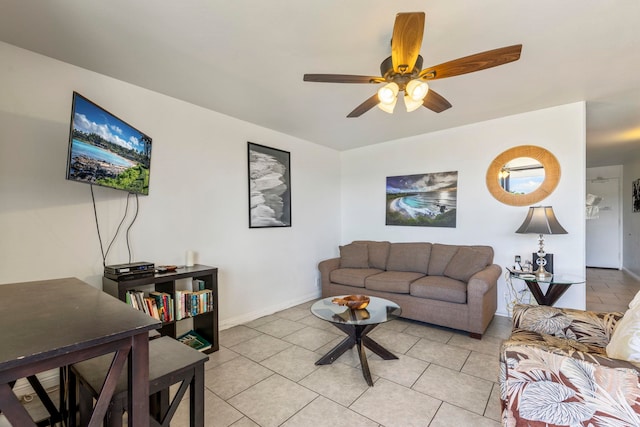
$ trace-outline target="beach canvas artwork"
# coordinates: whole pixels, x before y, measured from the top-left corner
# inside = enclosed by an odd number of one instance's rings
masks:
[[[386,225],[444,227],[456,228],[457,191],[458,171],[453,172],[442,172],[386,177]]]
[[[290,153],[288,152],[249,142],[248,148],[249,198],[249,228],[276,227],[291,227],[291,193],[290,170]]]

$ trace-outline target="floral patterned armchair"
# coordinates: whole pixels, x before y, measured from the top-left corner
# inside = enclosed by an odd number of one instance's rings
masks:
[[[531,305],[515,305],[513,312],[513,328],[511,337],[503,343],[500,355],[500,375],[502,418],[503,425],[509,427],[519,426],[538,427],[556,426],[587,427],[605,426],[609,427],[640,426],[640,365],[607,357],[606,348],[616,325],[624,314],[619,312],[605,313]]]

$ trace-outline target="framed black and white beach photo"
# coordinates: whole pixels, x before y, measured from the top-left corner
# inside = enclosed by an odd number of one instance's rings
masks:
[[[262,145],[248,142],[248,168],[249,200],[249,228],[286,227],[291,227],[291,188],[290,165],[290,154],[291,153]]]
[[[386,225],[441,227],[447,227],[456,228],[458,171],[430,173],[387,177],[386,184]]]

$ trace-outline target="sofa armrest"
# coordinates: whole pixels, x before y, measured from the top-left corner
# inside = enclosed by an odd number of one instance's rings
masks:
[[[480,338],[493,318],[497,308],[497,281],[501,274],[502,269],[498,264],[493,264],[486,267],[472,276],[467,285],[467,304],[468,308],[467,329],[472,335],[472,337]]]
[[[497,286],[497,281],[501,274],[502,269],[498,264],[493,264],[486,267],[482,270],[474,274],[469,280],[467,287],[468,298],[481,297],[485,294],[492,288]]]
[[[562,350],[539,343],[526,344],[508,341],[503,344],[500,355],[500,387],[503,425],[509,427],[520,425],[576,426],[605,425],[640,425],[640,403],[637,399],[640,395],[639,374],[637,367],[628,362],[608,358],[601,355],[571,350]]]
[[[532,305],[516,304],[513,310],[513,328],[526,330],[574,340],[583,343],[605,347],[609,342],[614,329],[617,323],[622,317],[624,313],[616,312],[600,312]]]
[[[324,297],[330,296],[328,293],[330,282],[330,275],[332,271],[338,269],[340,266],[340,258],[338,257],[321,261],[318,265],[318,268],[320,272],[322,295]]]

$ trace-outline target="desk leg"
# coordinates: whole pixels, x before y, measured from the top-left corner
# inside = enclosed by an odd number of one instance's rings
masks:
[[[136,335],[131,338],[132,342],[131,350],[129,354],[128,373],[128,389],[129,393],[128,410],[130,426],[149,426],[149,357],[148,332]]]
[[[195,369],[194,375],[191,383],[190,392],[190,427],[204,427],[204,412],[203,408],[205,407],[204,400],[204,364],[199,364]]]
[[[12,425],[21,426],[36,426],[36,425],[24,407],[20,403],[9,384],[0,384],[0,401],[1,403],[0,408]]]

